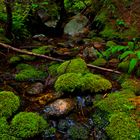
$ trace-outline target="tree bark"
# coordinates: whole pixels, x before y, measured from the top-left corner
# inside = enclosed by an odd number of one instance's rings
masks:
[[[7,21],[5,27],[5,33],[6,37],[11,38],[12,38],[12,13],[11,0],[5,0],[4,2],[6,7],[7,17]]]

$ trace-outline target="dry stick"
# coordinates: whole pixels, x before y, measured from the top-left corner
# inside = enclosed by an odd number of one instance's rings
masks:
[[[54,61],[62,62],[66,61],[61,59],[60,59],[48,56],[44,55],[42,55],[34,53],[27,51],[12,47],[12,46],[2,43],[0,43],[0,46],[5,48],[10,49],[17,52],[25,54],[34,56],[43,58]],[[112,72],[117,74],[121,74],[121,72],[110,69],[104,68],[89,64],[86,65],[90,68],[98,69],[103,71]]]

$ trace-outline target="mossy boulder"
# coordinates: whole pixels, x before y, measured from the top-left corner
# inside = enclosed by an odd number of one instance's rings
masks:
[[[122,91],[116,92],[108,94],[109,95],[105,98],[99,101],[95,102],[94,106],[99,108],[101,110],[105,111],[109,113],[120,112],[128,112],[136,107],[129,101],[129,98],[135,97],[134,93],[130,90],[124,90]]]
[[[13,136],[21,138],[29,138],[34,136],[42,132],[46,129],[48,128],[48,124],[46,120],[42,119],[44,118],[40,116],[36,113],[28,112],[20,112],[19,114],[15,115],[11,122],[11,131],[13,135]]]
[[[79,73],[67,73],[65,74],[64,74],[58,77],[58,78],[55,83],[55,87],[56,91],[65,92],[73,92],[77,90],[81,90],[82,92],[89,91],[92,93],[92,92],[96,92],[94,93],[105,91],[112,88],[112,85],[109,80],[106,79],[98,75],[92,74],[93,73],[88,73],[84,75],[83,75]]]
[[[135,121],[129,116],[125,113],[123,112],[119,112],[121,113],[113,114],[112,113],[112,117],[111,115],[109,122],[110,120],[110,124],[105,128],[107,129],[105,129],[108,136],[109,136],[110,140],[139,140],[140,138],[140,132]]]
[[[6,134],[0,134],[0,139],[3,140],[22,140],[19,138],[17,138],[13,136]]]
[[[81,125],[75,125],[71,126],[68,130],[68,134],[72,139],[73,140],[87,140],[88,139],[89,131],[86,129],[88,128],[86,128]]]
[[[84,73],[88,71],[87,68],[87,66],[84,60],[80,58],[76,58],[78,59],[74,59],[67,61],[66,61],[63,63],[58,67],[57,72],[59,75],[66,73]]]
[[[106,91],[112,88],[112,85],[110,81],[104,78],[99,75],[94,74],[90,73],[88,73],[86,74],[81,77],[82,81],[82,86],[81,84],[82,88],[81,87],[82,91],[90,91],[91,93],[93,92],[97,93],[98,92]]]
[[[15,75],[15,79],[18,81],[31,81],[40,80],[44,79],[47,75],[48,74],[44,71],[39,70],[36,68],[30,65],[26,64],[21,64],[17,66],[17,69],[20,71]]]
[[[107,41],[106,46],[108,47],[112,47],[118,45],[113,41]]]
[[[57,63],[55,63],[51,65],[48,67],[48,73],[52,76],[56,76],[57,74],[57,68],[61,65]]]
[[[74,92],[76,90],[81,89],[82,82],[81,79],[81,74],[79,73],[80,74],[74,73],[67,73],[65,74],[64,74],[58,77],[58,78],[55,83],[55,86],[54,86],[56,90],[56,91],[65,92]]]
[[[17,56],[12,56],[9,61],[10,64],[15,64],[21,61],[21,57]]]
[[[105,66],[107,62],[104,58],[99,58],[97,59],[93,62],[92,63],[93,65],[100,66]]]
[[[20,105],[20,101],[18,96],[16,96],[13,92],[7,91],[4,91],[0,92],[0,117],[4,117],[8,118],[9,117],[15,112],[16,112]]]
[[[7,121],[5,117],[0,117],[0,135],[5,134],[7,134],[9,130],[9,126]]]
[[[124,72],[128,72],[129,66],[130,61],[128,60],[126,61],[122,61],[122,62],[118,64],[118,69]]]
[[[37,54],[41,54],[44,55],[45,54],[49,54],[51,50],[50,46],[41,46],[41,47],[33,49],[32,52]]]
[[[128,89],[132,91],[137,95],[140,95],[140,81],[136,79],[126,79],[126,81],[124,81],[121,85],[123,89]]]

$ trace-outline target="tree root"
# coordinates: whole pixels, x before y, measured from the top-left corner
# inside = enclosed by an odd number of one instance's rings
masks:
[[[38,54],[30,52],[25,50],[20,50],[22,49],[15,48],[9,45],[2,43],[0,43],[0,47],[2,47],[15,51],[20,53],[34,56],[47,59],[53,61],[62,62],[66,61],[65,60],[57,58],[52,57],[45,55]],[[119,74],[121,74],[121,72],[114,70],[101,67],[96,66],[91,64],[87,64],[87,67],[100,70],[114,73]]]

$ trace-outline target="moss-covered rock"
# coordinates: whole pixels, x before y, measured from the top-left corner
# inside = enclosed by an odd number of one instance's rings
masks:
[[[39,70],[32,66],[27,64],[21,64],[17,66],[17,69],[20,70],[19,73],[18,72],[15,76],[15,79],[18,81],[32,81],[44,79],[47,75],[48,74],[44,71]]]
[[[87,68],[87,66],[84,60],[80,58],[76,58],[78,59],[74,59],[67,61],[66,61],[59,66],[57,70],[58,74],[60,75],[66,73],[84,73],[88,71]]]
[[[113,41],[107,41],[106,46],[108,47],[112,47],[118,45]]]
[[[124,81],[121,85],[123,89],[128,89],[132,91],[137,95],[140,95],[140,81],[136,79],[126,79],[126,81]]]
[[[16,111],[18,110],[16,109],[18,109],[20,105],[20,101],[18,96],[16,96],[13,92],[7,91],[4,91],[0,92],[0,117],[4,117],[8,118],[9,117]]]
[[[107,62],[104,58],[99,58],[97,59],[93,62],[92,63],[93,65],[100,66],[105,66]]]
[[[53,64],[48,67],[48,71],[51,76],[56,76],[57,74],[57,68],[61,65],[57,63],[55,64]]]
[[[80,74],[72,73],[67,73],[65,74],[64,74],[58,77],[58,78],[55,83],[55,87],[56,91],[67,92],[73,92],[77,89],[81,89],[82,82],[81,79],[81,74],[79,73]]]
[[[109,113],[120,112],[128,112],[136,107],[129,101],[129,97],[130,98],[135,96],[133,92],[130,90],[121,90],[123,91],[115,92],[110,94],[109,93],[107,97],[99,101],[95,102],[95,107],[97,107],[101,110],[105,111]]]
[[[15,115],[11,122],[11,132],[15,137],[24,138],[29,138],[34,136],[42,132],[46,129],[48,128],[48,123],[40,116],[36,113],[28,112],[20,112],[19,114]]]
[[[88,138],[89,133],[87,129],[84,127],[80,125],[73,125],[75,126],[71,126],[68,130],[68,134],[72,139],[73,140],[87,140]]]
[[[9,130],[9,126],[5,117],[0,117],[0,134],[7,134]]]
[[[118,64],[118,69],[124,72],[128,72],[129,66],[130,61],[128,60],[126,61],[122,61],[122,62]]]
[[[21,61],[21,57],[17,56],[12,56],[9,61],[10,64],[15,64]]]
[[[19,138],[17,138],[13,136],[6,134],[0,134],[0,139],[3,140],[22,140]]]
[[[95,92],[95,93],[104,91],[108,90],[112,88],[112,85],[110,81],[98,75],[90,73],[85,74],[81,79],[82,79],[82,91],[87,91],[87,90],[91,92]]]
[[[41,46],[43,47],[36,48],[32,50],[33,53],[40,54],[49,54],[51,50],[50,51],[50,46]]]
[[[140,136],[139,134],[140,134],[139,130],[135,121],[125,113],[119,112],[121,113],[113,114],[110,118],[110,123],[106,128],[106,130],[105,128],[107,134],[111,140],[139,140]]]

